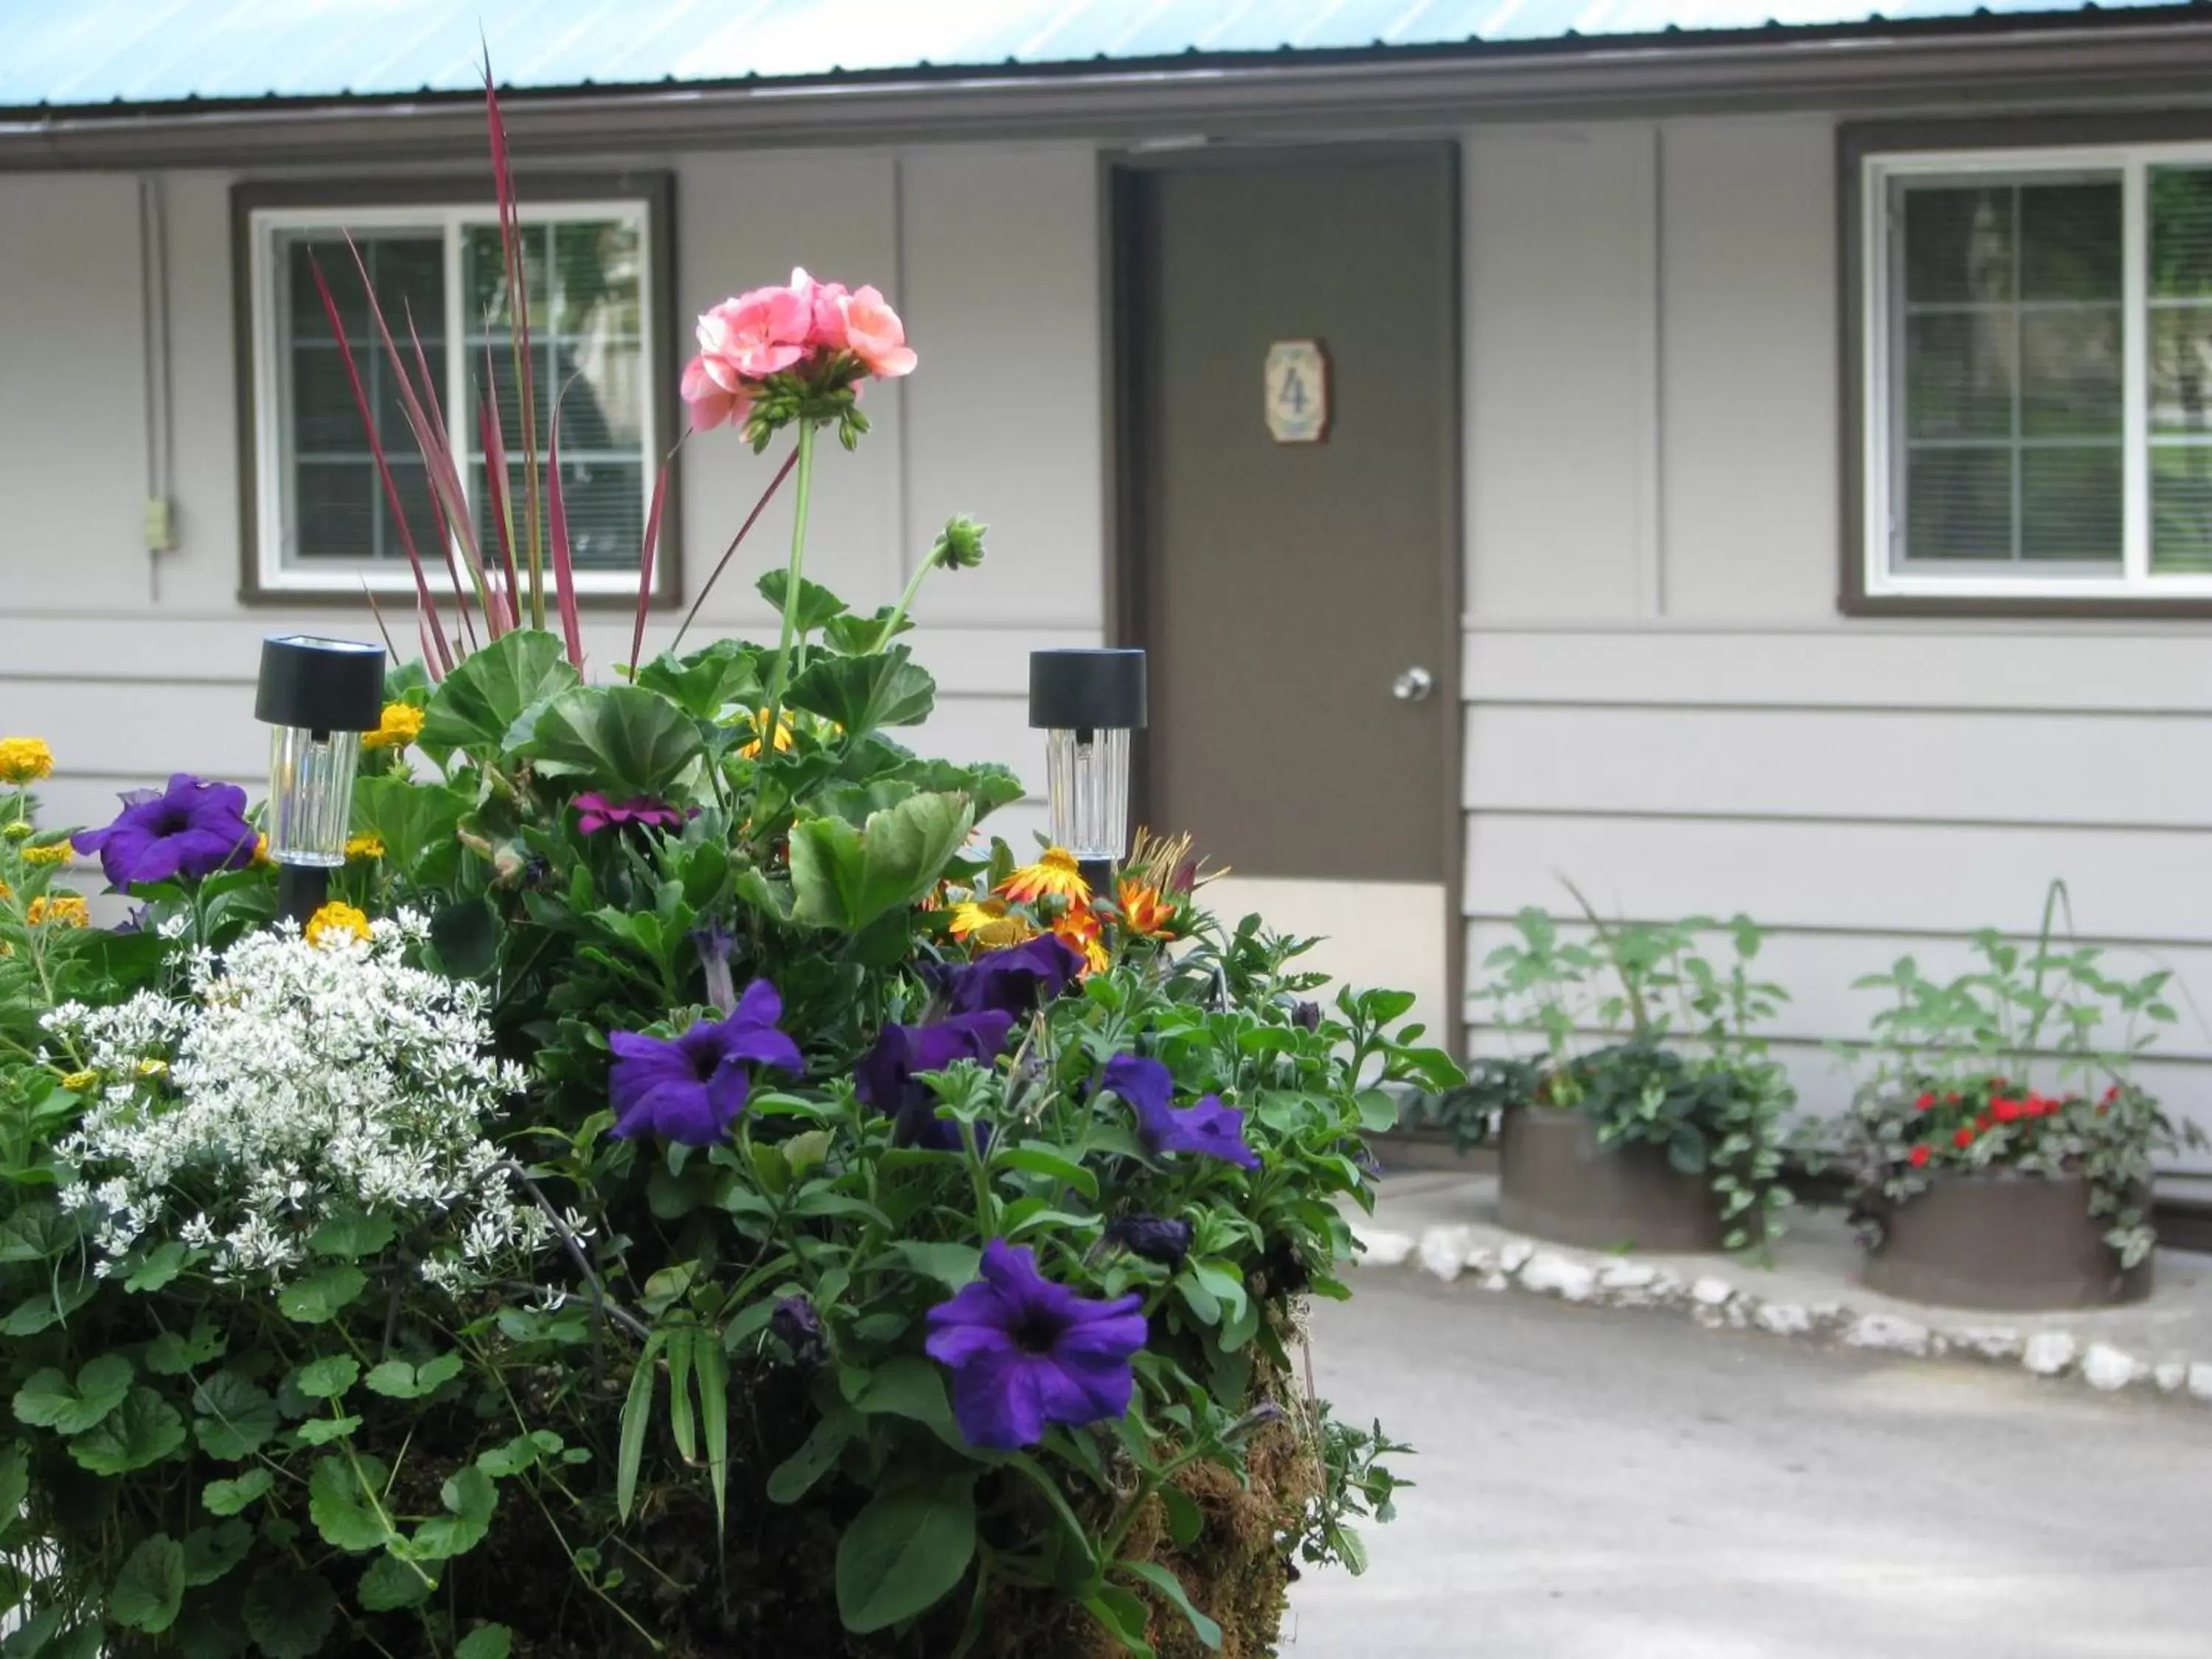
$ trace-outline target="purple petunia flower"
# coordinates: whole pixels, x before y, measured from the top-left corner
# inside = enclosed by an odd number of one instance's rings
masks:
[[[894,1118],[893,1145],[952,1152],[963,1149],[959,1125],[938,1116],[936,1095],[919,1074],[939,1072],[964,1059],[988,1065],[1002,1052],[1012,1028],[1012,1016],[1000,1011],[981,1011],[917,1027],[887,1024],[872,1050],[855,1067],[856,1092],[862,1102]]]
[[[116,889],[164,881],[178,876],[198,879],[227,868],[242,868],[252,863],[258,843],[257,831],[245,820],[246,794],[238,786],[206,781],[182,773],[173,775],[164,791],[142,790],[123,793],[124,809],[108,826],[73,837],[77,850],[99,854],[108,882]]]
[[[732,1013],[720,1021],[699,1020],[678,1038],[664,1039],[632,1032],[611,1032],[608,1041],[616,1056],[608,1083],[617,1120],[609,1133],[623,1139],[648,1133],[693,1147],[711,1145],[722,1138],[744,1106],[750,1085],[746,1063],[770,1066],[796,1076],[804,1067],[797,1045],[774,1024],[781,1013],[781,998],[770,982],[757,979],[747,988]]]
[[[1194,1242],[1194,1228],[1190,1222],[1141,1213],[1118,1218],[1109,1224],[1103,1235],[1104,1243],[1119,1246],[1140,1257],[1175,1268],[1179,1267],[1187,1257]]]
[[[795,1362],[802,1365],[818,1364],[825,1354],[823,1331],[817,1313],[805,1296],[793,1295],[780,1298],[774,1305],[769,1322],[771,1333],[786,1345]]]
[[[956,1016],[995,1010],[1022,1019],[1044,1002],[1060,996],[1079,980],[1085,959],[1055,934],[1045,933],[1016,946],[989,951],[964,964],[937,966],[930,976],[945,998],[949,1012]]]
[[[577,795],[573,803],[578,812],[577,828],[585,835],[592,835],[606,828],[632,825],[670,830],[681,830],[685,814],[666,803],[649,796],[638,796],[619,804],[611,803],[603,793],[592,792]]]
[[[1107,1062],[1103,1084],[1130,1104],[1136,1116],[1138,1137],[1153,1157],[1182,1151],[1218,1158],[1247,1169],[1259,1169],[1261,1159],[1243,1139],[1243,1113],[1224,1105],[1212,1093],[1187,1109],[1172,1106],[1173,1079],[1166,1066],[1156,1060],[1123,1054]]]
[[[980,1278],[928,1312],[926,1352],[953,1372],[953,1413],[964,1438],[974,1446],[1012,1451],[1036,1443],[1053,1422],[1077,1426],[1126,1415],[1133,1392],[1132,1357],[1146,1345],[1147,1328],[1138,1293],[1108,1301],[1084,1297],[1040,1275],[1032,1249],[994,1238],[985,1247]]]

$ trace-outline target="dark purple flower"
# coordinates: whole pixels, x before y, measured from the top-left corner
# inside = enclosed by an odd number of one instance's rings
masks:
[[[610,1094],[617,1119],[609,1133],[619,1139],[652,1133],[686,1146],[704,1146],[721,1139],[744,1107],[750,1087],[746,1063],[770,1066],[795,1075],[804,1068],[797,1045],[774,1024],[782,1011],[780,997],[769,981],[757,979],[748,987],[732,1014],[720,1021],[701,1020],[672,1040],[624,1031],[609,1033],[609,1044],[617,1057],[610,1073]]]
[[[245,818],[246,794],[234,785],[207,782],[186,774],[176,774],[163,791],[139,790],[122,794],[123,811],[106,828],[75,836],[74,845],[80,852],[98,853],[109,883],[117,889],[164,881],[178,876],[198,879],[225,868],[242,868],[252,863],[258,843],[257,833]]]
[[[1299,1030],[1310,1033],[1317,1031],[1321,1022],[1322,1011],[1318,1004],[1310,1000],[1300,1000],[1295,1004],[1291,1014],[1292,1024]]]
[[[604,794],[593,792],[577,795],[573,803],[578,812],[577,827],[581,833],[591,836],[606,828],[634,825],[670,830],[681,830],[685,816],[675,807],[650,796],[638,796],[619,804],[611,803]]]
[[[1195,1233],[1193,1225],[1188,1222],[1146,1214],[1134,1214],[1117,1218],[1108,1224],[1103,1236],[1105,1243],[1120,1246],[1141,1257],[1176,1269],[1188,1256]]]
[[[770,1332],[786,1345],[796,1362],[805,1366],[819,1364],[823,1356],[824,1346],[819,1316],[805,1296],[793,1295],[777,1300],[769,1320]]]
[[[876,1045],[855,1068],[856,1092],[862,1102],[894,1118],[893,1146],[957,1152],[963,1148],[959,1125],[938,1116],[938,1098],[920,1074],[939,1072],[964,1059],[988,1065],[1001,1053],[1012,1028],[1012,1017],[1000,1011],[983,1011],[917,1026],[886,1024]]]
[[[1047,933],[1016,946],[989,951],[964,964],[939,966],[932,976],[954,1016],[995,1010],[1021,1019],[1043,1003],[1060,996],[1079,980],[1085,959],[1056,935]]]
[[[1052,1422],[1077,1426],[1126,1415],[1133,1392],[1132,1358],[1146,1342],[1147,1327],[1134,1292],[1109,1302],[1090,1298],[1042,1278],[1031,1249],[994,1239],[985,1247],[979,1279],[927,1312],[926,1352],[953,1372],[953,1412],[964,1438],[976,1447],[1012,1451],[1036,1443]]]
[[[1258,1169],[1261,1161],[1243,1139],[1243,1113],[1225,1106],[1212,1093],[1187,1109],[1172,1106],[1173,1079],[1166,1066],[1156,1060],[1123,1054],[1109,1061],[1104,1070],[1103,1085],[1129,1103],[1136,1115],[1138,1136],[1152,1156],[1186,1152],[1219,1158],[1247,1169]]]

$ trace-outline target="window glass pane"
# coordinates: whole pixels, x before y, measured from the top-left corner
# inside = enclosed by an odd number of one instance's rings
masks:
[[[2023,448],[2021,456],[2021,555],[2023,559],[2081,563],[2118,563],[2122,556],[2123,451],[2118,444],[2098,446],[2042,446]]]
[[[1991,188],[1914,186],[1904,191],[1905,296],[1910,304],[2009,301],[2014,295],[2014,191],[2009,185]]]
[[[279,411],[285,562],[404,560],[404,547],[374,463],[345,362],[349,353],[419,548],[434,545],[425,473],[416,441],[402,412],[398,378],[373,327],[359,269],[339,230],[295,230],[276,234]],[[436,228],[379,228],[353,236],[388,325],[411,363],[409,318],[435,374],[442,370],[446,335],[443,233]],[[345,329],[345,346],[333,335],[315,279],[319,268]]]
[[[2168,444],[2154,446],[2150,456],[2151,525],[2150,564],[2153,572],[2168,574],[2212,572],[2212,446]]]
[[[2148,318],[2149,424],[2153,434],[2212,432],[2212,305],[2184,304],[2154,307]]]
[[[2014,451],[2008,446],[1915,448],[1908,457],[1906,538],[1913,557],[1922,560],[2011,560]]]
[[[1893,556],[1908,562],[2114,563],[2121,558],[2123,403],[2122,194],[2118,174],[2075,173],[2006,179],[1900,181],[1893,189],[1892,270],[1902,293],[1892,315],[1899,460],[1894,477],[1903,495]]]
[[[2212,168],[2156,166],[2148,169],[2147,206],[2149,220],[2148,291],[2153,298],[2212,297]]]
[[[550,415],[559,398],[564,502],[569,520],[573,556],[579,568],[619,568],[637,564],[642,536],[647,374],[642,337],[643,251],[636,226],[618,220],[574,220],[524,227],[531,283],[532,416],[541,454],[550,449]],[[469,298],[471,386],[467,428],[472,483],[483,476],[479,410],[487,379],[493,389],[502,440],[512,458],[522,449],[521,407],[503,285],[501,251],[496,226],[469,226],[463,233],[464,286]],[[526,534],[526,479],[518,464],[511,467],[518,536]],[[489,535],[490,520],[481,500],[478,515]]]

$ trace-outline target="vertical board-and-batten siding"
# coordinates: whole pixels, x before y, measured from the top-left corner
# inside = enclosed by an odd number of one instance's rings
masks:
[[[1025,726],[1026,653],[1035,646],[1097,644],[1103,630],[1100,288],[1093,154],[1083,145],[690,155],[677,159],[678,352],[690,352],[690,316],[730,292],[785,277],[793,262],[849,282],[877,282],[902,310],[922,366],[908,381],[870,387],[864,404],[876,428],[857,452],[819,451],[807,568],[860,607],[894,599],[948,514],[969,511],[992,526],[986,566],[933,578],[918,606],[915,650],[940,682],[940,712],[915,741],[956,759],[1008,762],[1041,792],[1042,747]],[[252,684],[260,637],[294,628],[368,635],[374,623],[359,609],[241,607],[228,173],[191,172],[165,175],[179,548],[149,560],[141,526],[147,455],[137,183],[128,176],[10,174],[0,179],[0,731],[46,736],[60,763],[44,794],[51,823],[99,821],[115,793],[183,769],[252,781],[266,766],[265,735],[251,720]],[[681,475],[686,599],[696,592],[775,466],[723,431],[689,443]],[[774,630],[753,581],[786,556],[789,492],[763,518],[695,625],[692,639]],[[588,612],[586,650],[599,665],[629,656],[628,620]],[[1042,817],[1034,799],[992,820],[1023,846]],[[647,649],[670,638],[676,619],[656,612]]]
[[[1575,914],[1558,876],[1576,879],[1602,912],[1644,919],[1747,910],[1775,930],[1764,962],[1797,999],[1776,1027],[1809,1107],[1834,1110],[1850,1085],[1822,1045],[1863,1034],[1881,998],[1851,984],[1909,951],[1947,975],[1966,965],[1961,936],[1982,925],[2033,933],[2050,879],[2065,878],[2081,936],[2112,943],[2116,965],[2177,969],[2183,1024],[2163,1037],[2151,1081],[2200,1123],[2212,1115],[2212,794],[2200,760],[2212,744],[2212,629],[2187,624],[1844,618],[1837,613],[1839,420],[1834,122],[1823,115],[1474,130],[1468,137],[1468,531],[1465,669],[1468,943],[1472,987],[1521,906]],[[1472,1042],[1489,1052],[1508,1043],[1480,1000],[1469,1009]]]

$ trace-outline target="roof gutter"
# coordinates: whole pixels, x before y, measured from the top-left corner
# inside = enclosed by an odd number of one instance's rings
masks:
[[[1982,19],[1972,28],[1885,34],[1786,32],[1713,45],[1544,43],[1521,49],[1300,64],[1000,75],[815,83],[515,93],[501,100],[511,138],[535,156],[722,147],[808,146],[1017,137],[1133,138],[1176,125],[1223,137],[1310,137],[1316,124],[1348,119],[1395,130],[1492,119],[1830,105],[1890,110],[2028,95],[2067,104],[2115,96],[2202,100],[2212,67],[2212,22],[2126,23],[2106,11],[2093,25],[2012,26]],[[0,123],[0,171],[351,163],[435,159],[482,141],[482,107],[472,94],[404,100],[287,100],[203,112],[173,104],[125,112],[62,113]]]

